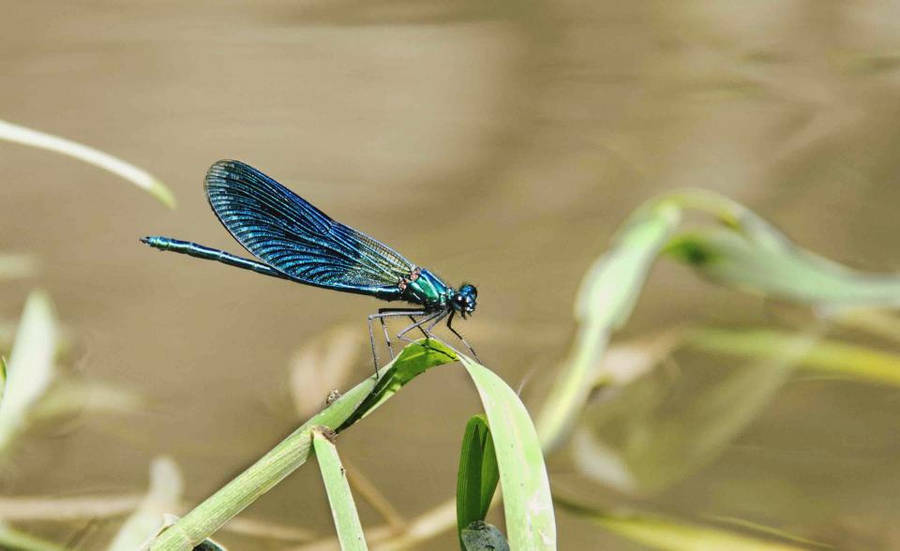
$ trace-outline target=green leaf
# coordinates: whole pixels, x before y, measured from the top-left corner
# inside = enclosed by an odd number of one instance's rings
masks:
[[[549,483],[539,440],[528,413],[518,396],[499,376],[464,355],[460,355],[460,360],[475,384],[482,402],[494,441],[497,461],[502,489],[507,532],[511,548],[521,551],[556,549],[556,533],[554,512]]]
[[[647,514],[628,514],[600,511],[557,498],[555,502],[574,514],[590,519],[607,531],[654,549],[671,551],[803,551],[804,548],[776,541],[753,537],[721,529],[708,527]]]
[[[883,384],[900,385],[900,356],[890,353],[832,340],[816,342],[797,360],[798,366],[862,380]],[[742,357],[775,359],[782,356],[806,337],[801,334],[762,329],[748,330],[700,329],[690,333],[687,342],[690,347],[707,352],[728,354]]]
[[[342,551],[358,551],[367,549],[363,531],[347,479],[345,470],[342,465],[335,446],[331,440],[335,435],[330,429],[317,428],[312,431],[313,445],[326,490],[338,538]]]
[[[166,457],[158,457],[152,463],[150,469],[150,482],[148,492],[136,509],[123,524],[113,540],[107,548],[108,551],[129,551],[140,548],[142,543],[155,535],[159,530],[165,514],[178,509],[181,498],[183,484],[181,475],[174,461]]]
[[[475,415],[468,421],[462,443],[457,483],[457,518],[458,530],[462,543],[462,533],[472,522],[484,520],[488,511],[499,480],[499,474],[493,441],[486,418],[482,415]]]
[[[758,242],[729,230],[713,228],[679,235],[670,242],[665,251],[669,255],[692,266],[706,276],[717,282],[747,291],[808,304],[841,308],[856,307],[900,307],[900,276],[867,274],[853,270],[795,246],[776,248],[761,246]]]
[[[54,357],[58,332],[51,302],[48,296],[39,290],[30,294],[26,302],[9,362],[5,387],[0,405],[0,450],[6,449],[17,435],[26,428],[32,416],[34,408],[45,394],[56,376]]]
[[[152,550],[178,550],[198,544],[307,461],[311,445],[313,428],[321,426],[340,432],[376,409],[412,378],[432,367],[455,361],[456,353],[435,340],[421,340],[407,346],[388,367],[380,369],[380,379],[368,377],[311,418],[251,466],[159,535],[152,545]]]
[[[72,157],[117,175],[127,180],[151,194],[168,207],[174,208],[176,203],[173,193],[159,180],[144,170],[106,153],[82,144],[56,136],[0,120],[0,139],[51,151]]]
[[[28,551],[65,551],[64,547],[51,542],[46,541],[11,527],[0,520],[0,548],[9,550]]]
[[[499,529],[492,525],[479,520],[477,520],[460,530],[460,537],[463,551],[509,551],[510,547],[502,533]]]
[[[679,207],[664,200],[643,207],[634,213],[625,224],[610,251],[595,262],[584,277],[575,304],[575,316],[579,323],[578,331],[569,355],[563,364],[563,372],[556,380],[537,418],[538,432],[546,449],[554,449],[565,439],[584,405],[598,377],[598,372],[610,333],[624,324],[633,309],[652,263],[681,219]]]

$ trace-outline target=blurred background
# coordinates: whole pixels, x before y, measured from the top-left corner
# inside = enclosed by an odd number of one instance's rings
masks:
[[[388,0],[377,2],[8,2],[0,26],[0,118],[85,143],[148,169],[174,190],[179,208],[170,211],[139,190],[94,167],[39,150],[1,142],[0,251],[30,253],[38,259],[36,275],[0,284],[0,319],[13,328],[32,287],[49,293],[71,345],[65,364],[77,374],[135,391],[145,400],[140,410],[109,416],[80,415],[29,436],[7,461],[0,485],[6,496],[141,493],[151,458],[166,453],[184,473],[186,503],[198,503],[302,422],[290,389],[290,369],[305,345],[337,326],[352,326],[362,339],[350,372],[333,386],[344,388],[370,374],[365,317],[381,305],[373,299],[305,287],[181,256],[160,254],[137,242],[145,234],[168,235],[242,253],[208,208],[201,184],[208,165],[221,158],[241,159],[265,171],[334,217],[387,243],[455,286],[466,280],[479,286],[478,312],[457,326],[491,367],[536,408],[572,340],[574,297],[582,276],[632,209],[656,194],[685,185],[719,191],[752,208],[806,248],[864,271],[892,272],[900,265],[898,118],[900,110],[900,9],[891,2],[505,2]],[[715,514],[770,525],[845,549],[884,549],[900,546],[900,440],[897,433],[900,397],[895,387],[841,382],[801,374],[791,379],[752,423],[708,465],[652,492],[631,494],[583,476],[565,449],[548,463],[554,489],[613,506],[637,503],[687,518]],[[434,370],[340,439],[341,457],[373,482],[405,517],[413,518],[453,496],[460,440],[466,420],[481,407],[463,371],[451,367]],[[779,305],[709,284],[682,266],[659,264],[620,338],[654,333],[679,324],[762,325],[794,318]],[[243,513],[249,517],[331,535],[330,518],[317,470],[304,467]],[[559,511],[561,549],[643,549]],[[110,522],[37,523],[32,531],[88,549],[101,548],[117,527]],[[733,360],[708,358],[669,372],[687,388],[720,376]],[[225,534],[217,539],[239,549],[281,549],[281,543]],[[455,535],[446,533],[421,548],[455,549]],[[373,509],[361,504],[363,524],[381,522]]]

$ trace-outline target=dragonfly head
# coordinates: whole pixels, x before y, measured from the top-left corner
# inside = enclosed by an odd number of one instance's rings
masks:
[[[463,284],[458,291],[454,293],[451,299],[451,305],[454,311],[459,312],[464,319],[476,309],[477,291],[476,287],[470,284]]]

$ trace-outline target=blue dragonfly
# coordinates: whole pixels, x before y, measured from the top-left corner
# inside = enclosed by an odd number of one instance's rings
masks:
[[[477,287],[465,283],[455,290],[431,272],[413,263],[386,245],[363,233],[334,220],[308,202],[260,171],[240,161],[222,159],[211,166],[205,178],[205,190],[212,209],[222,224],[243,247],[259,260],[253,260],[187,241],[161,236],[141,237],[142,242],[155,248],[219,262],[265,275],[328,289],[371,296],[386,301],[404,301],[415,306],[403,308],[382,308],[367,317],[373,360],[377,377],[378,364],[373,327],[375,320],[379,321],[392,359],[394,355],[384,318],[407,316],[412,323],[397,334],[398,339],[409,341],[407,334],[414,329],[420,330],[425,337],[433,337],[432,329],[445,318],[448,328],[477,359],[474,350],[451,324],[457,314],[464,319],[476,309]]]

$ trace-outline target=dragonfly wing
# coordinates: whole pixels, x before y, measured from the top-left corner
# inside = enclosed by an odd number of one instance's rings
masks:
[[[408,277],[415,266],[395,251],[374,239],[334,220],[299,196],[256,169],[239,161],[223,160],[214,164],[207,173],[205,187],[211,207],[224,226],[242,246],[273,268],[298,281],[313,285],[389,298],[400,296],[399,281]]]

